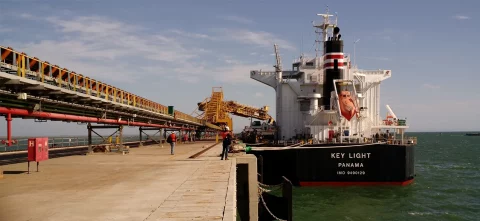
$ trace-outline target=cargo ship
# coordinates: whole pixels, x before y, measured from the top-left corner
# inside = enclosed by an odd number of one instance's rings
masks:
[[[252,145],[248,152],[262,158],[259,168],[264,184],[278,184],[284,176],[296,185],[303,186],[332,185],[407,185],[413,182],[415,176],[414,149],[417,142],[416,137],[406,137],[405,132],[409,127],[406,120],[397,118],[391,107],[386,105],[387,116],[383,119],[380,114],[380,83],[392,76],[391,70],[359,70],[355,63],[351,65],[351,56],[343,52],[344,42],[340,33],[340,28],[337,24],[338,16],[333,17],[327,10],[327,14],[317,14],[323,18],[323,23],[313,23],[316,35],[316,57],[308,58],[303,55],[294,60],[291,70],[283,71],[278,46],[274,45],[276,60],[275,71],[250,71],[250,77],[275,89],[276,93],[276,115],[274,140],[264,145]]]

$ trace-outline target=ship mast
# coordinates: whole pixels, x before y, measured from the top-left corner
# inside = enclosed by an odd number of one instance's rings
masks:
[[[275,71],[278,72],[282,72],[282,68],[280,55],[279,51],[278,46],[277,44],[274,44],[274,51],[276,59],[276,65],[273,67],[275,67]]]
[[[327,7],[326,14],[317,14],[318,16],[322,16],[323,18],[323,23],[321,24],[317,24],[313,23],[313,27],[315,28],[316,38],[315,42],[316,48],[315,47],[316,54],[316,58],[318,58],[318,53],[320,50],[320,44],[318,43],[322,43],[322,47],[323,49],[323,43],[328,40],[328,29],[332,28],[332,29],[336,27],[337,25],[338,17],[336,16],[334,24],[330,22],[329,16],[330,17],[334,15],[329,14],[329,10],[327,5]],[[322,54],[323,54],[323,50],[322,49]]]

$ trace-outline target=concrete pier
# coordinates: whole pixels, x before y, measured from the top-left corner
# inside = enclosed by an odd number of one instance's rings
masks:
[[[236,157],[237,175],[237,202],[239,216],[240,220],[258,221],[258,205],[259,201],[258,192],[257,165],[257,158],[253,155],[248,154]]]
[[[40,172],[32,172],[26,175],[27,163],[22,163],[2,166],[0,170],[5,171],[4,178],[0,180],[0,220],[47,220],[51,221],[76,220],[85,220],[147,221],[160,220],[164,221],[175,220],[236,220],[236,162],[234,157],[227,161],[220,161],[221,146],[217,145],[196,159],[187,158],[213,142],[198,142],[193,144],[181,144],[176,147],[174,156],[170,155],[170,147],[166,145],[162,148],[156,145],[130,149],[130,153],[126,155],[105,155],[99,154],[84,156],[72,156],[52,159],[40,163]]]

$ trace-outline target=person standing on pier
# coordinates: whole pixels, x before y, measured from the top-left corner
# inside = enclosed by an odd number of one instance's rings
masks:
[[[221,156],[221,160],[223,160],[225,157],[225,160],[228,160],[228,156],[229,148],[232,142],[232,137],[230,133],[229,132],[223,140],[223,147]]]
[[[228,133],[229,135],[230,131],[228,126],[227,126],[225,126],[224,131],[220,134],[222,135],[222,139],[225,139]]]
[[[171,155],[174,155],[174,149],[176,142],[176,135],[173,131],[169,136],[167,140],[168,143],[170,143],[171,149]]]

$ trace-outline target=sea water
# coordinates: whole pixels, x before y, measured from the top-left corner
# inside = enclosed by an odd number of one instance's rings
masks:
[[[473,137],[465,136],[465,133],[409,133],[408,136],[415,136],[419,139],[415,150],[416,174],[414,183],[408,186],[338,187],[305,187],[295,188],[293,199],[294,203],[293,210],[294,220],[308,221],[329,220],[347,220],[351,221],[372,220],[474,220],[480,220],[480,137]]]

